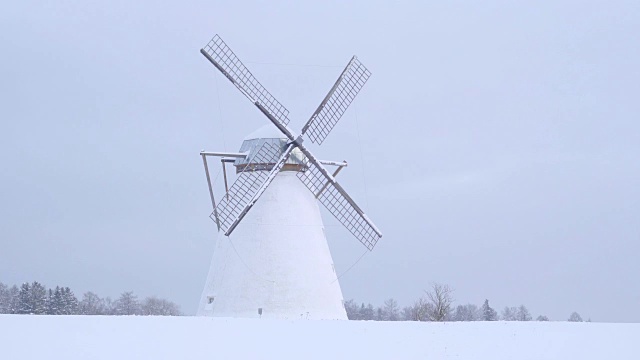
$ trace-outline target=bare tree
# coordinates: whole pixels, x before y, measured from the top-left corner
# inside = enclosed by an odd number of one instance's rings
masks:
[[[116,307],[117,303],[117,302],[112,300],[111,297],[106,296],[103,300],[104,300],[104,314],[107,315],[116,315],[117,313]]]
[[[520,305],[517,310],[516,313],[516,320],[519,321],[531,321],[532,317],[528,310],[524,305]]]
[[[345,311],[346,311],[348,319],[351,320],[358,320],[359,307],[358,306],[353,299],[351,299],[344,302]]]
[[[432,305],[431,310],[428,315],[431,321],[445,321],[449,317],[453,300],[452,296],[453,290],[447,285],[437,283],[433,283],[430,291],[426,291],[426,295],[429,302]]]
[[[105,301],[96,294],[92,292],[86,292],[83,297],[79,304],[79,310],[80,314],[85,315],[104,315],[106,312],[105,305]]]
[[[424,297],[420,297],[412,306],[407,307],[403,309],[403,316],[404,320],[415,321],[430,321],[429,314],[433,312],[432,308],[432,304],[427,301]]]
[[[150,315],[173,316],[177,316],[181,315],[178,305],[170,301],[153,296],[151,297],[147,297],[141,305],[140,307],[142,315]]]
[[[509,306],[505,307],[501,313],[501,320],[506,321],[515,321],[517,320],[516,316],[517,312],[517,308],[515,307],[507,307]]]
[[[365,305],[364,303],[361,303],[361,305],[358,309],[355,318],[354,316],[354,320],[375,320],[376,316],[376,312],[372,304]]]
[[[536,319],[536,321],[549,321],[549,318],[548,317],[543,315],[539,315]]]
[[[573,312],[570,316],[568,320],[570,322],[582,322],[583,320],[581,316],[576,312]]]
[[[402,308],[400,315],[401,320],[409,321],[413,321],[412,316],[413,306],[407,306]]]
[[[374,320],[377,321],[386,321],[384,310],[382,307],[377,307],[375,311]]]
[[[482,318],[482,314],[480,310],[476,305],[472,304],[465,305],[458,305],[452,317],[453,321],[477,321]]]
[[[397,301],[392,298],[390,298],[384,302],[384,305],[382,310],[383,316],[383,320],[388,321],[395,321],[399,320],[399,310],[398,306]]]

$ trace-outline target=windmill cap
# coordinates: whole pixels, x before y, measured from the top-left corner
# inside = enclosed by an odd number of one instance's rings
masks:
[[[242,158],[238,158],[233,162],[237,172],[243,172],[247,167],[251,167],[249,171],[271,171],[276,164],[277,160],[285,151],[290,140],[274,126],[270,124],[268,124],[261,127],[247,136],[243,141],[239,152],[247,154],[247,156]],[[281,171],[302,171],[305,166],[305,157],[299,148],[294,148],[282,167]]]
[[[262,126],[245,137],[244,141],[256,139],[285,139],[288,137],[281,132],[273,124],[267,124]]]

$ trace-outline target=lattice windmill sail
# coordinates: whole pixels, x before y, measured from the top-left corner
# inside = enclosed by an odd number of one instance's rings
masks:
[[[336,180],[336,176],[347,163],[318,160],[304,145],[305,138],[319,145],[323,143],[372,74],[354,55],[328,93],[297,136],[289,128],[289,112],[256,78],[217,34],[200,52],[275,125],[268,132],[248,137],[238,153],[201,152],[206,172],[213,209],[211,216],[221,233],[230,238],[229,242],[219,241],[198,313],[205,315],[248,316],[247,310],[262,303],[269,304],[265,313],[288,317],[307,308],[307,315],[313,318],[347,318],[343,305],[336,306],[342,299],[341,291],[335,279],[335,272],[324,234],[324,230],[317,206],[318,201],[355,236],[368,250],[372,250],[382,236],[380,231]],[[222,157],[226,192],[220,201],[216,203],[207,163],[207,156]],[[232,162],[236,168],[237,179],[231,186],[227,185],[225,163]],[[270,274],[275,276],[274,284],[287,284],[286,288],[279,285],[263,288],[259,279],[264,280]],[[219,249],[228,245],[241,261],[219,255],[229,249]],[[299,213],[307,215],[306,220],[311,226],[290,221]],[[331,283],[319,297],[316,287],[325,282]],[[332,174],[324,166],[338,166]],[[233,244],[231,235],[244,239]],[[283,272],[282,268],[291,265],[289,272]],[[271,225],[265,218],[276,219]],[[243,283],[237,289],[233,283]],[[298,227],[296,234],[290,229]],[[264,196],[267,200],[258,202]],[[260,315],[263,308],[258,306]],[[331,272],[326,271],[329,264]]]
[[[272,155],[271,159],[264,160],[281,164],[285,163],[293,147],[298,148],[306,157],[306,170],[297,175],[312,192],[318,183],[325,181],[331,186],[330,196],[319,197],[321,203],[359,240],[371,251],[375,245],[383,235],[335,179],[303,144],[303,136],[308,133],[312,142],[322,144],[371,75],[370,71],[354,56],[349,62],[335,84],[302,129],[301,135],[295,138],[287,126],[289,122],[289,111],[267,91],[217,34],[200,52],[273,122],[291,142],[286,151],[277,160],[275,151],[267,151],[267,156]],[[234,197],[234,202],[222,202],[216,208],[218,214],[229,214],[234,212],[229,207],[235,210],[240,209],[240,204],[245,203],[231,223],[226,216],[223,222],[217,221],[227,236],[231,234],[242,218],[255,203],[281,168],[275,165],[267,177],[247,177],[254,181],[249,186],[244,179],[240,179],[248,191],[242,196]],[[260,182],[260,187],[254,187]]]

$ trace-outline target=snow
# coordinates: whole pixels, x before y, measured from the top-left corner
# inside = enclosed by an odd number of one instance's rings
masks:
[[[579,323],[557,322],[468,322],[446,323],[338,321],[212,318],[204,317],[68,316],[0,315],[0,344],[2,359],[110,359],[229,359],[426,359],[562,359],[640,359],[640,348],[636,345],[640,337],[640,324]]]

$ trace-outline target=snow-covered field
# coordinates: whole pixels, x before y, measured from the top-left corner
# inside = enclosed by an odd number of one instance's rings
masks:
[[[0,315],[0,358],[8,360],[19,359],[154,359],[430,359],[640,359],[640,324],[578,323],[556,322],[483,322],[449,323],[384,322],[235,319],[192,317],[41,316]]]

